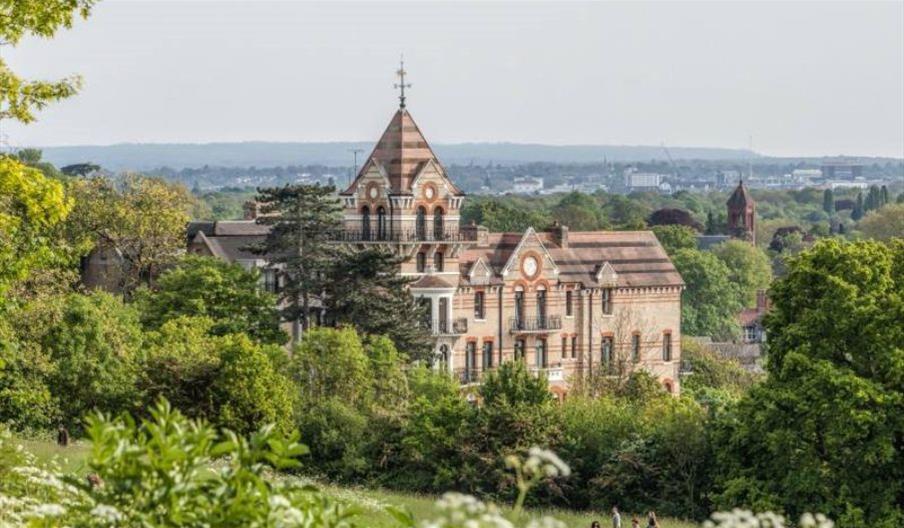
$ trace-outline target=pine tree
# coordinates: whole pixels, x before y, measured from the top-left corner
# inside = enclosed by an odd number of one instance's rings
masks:
[[[855,221],[859,221],[863,217],[864,213],[864,202],[863,195],[862,191],[858,193],[856,202],[851,214],[851,218]]]
[[[826,213],[830,216],[834,215],[835,211],[834,196],[832,188],[828,188],[824,191],[823,202],[823,208]]]
[[[889,199],[889,193],[888,189],[886,185],[882,185],[881,190],[881,195],[880,206],[884,206],[888,204],[890,200]]]
[[[334,261],[337,249],[329,241],[339,227],[341,220],[341,209],[333,187],[301,184],[258,190],[257,201],[262,204],[257,223],[272,226],[264,242],[251,248],[255,253],[267,255],[271,263],[280,266],[286,282],[279,298],[284,307],[281,311],[282,319],[293,322],[292,337],[294,342],[298,342],[303,332],[311,327],[312,302],[321,296],[325,286],[325,276]]]
[[[713,213],[710,209],[707,214],[706,222],[705,227],[705,235],[715,235],[718,231],[718,227]]]
[[[354,326],[360,334],[384,335],[390,338],[399,350],[413,360],[429,360],[434,343],[427,329],[422,323],[425,318],[425,307],[417,303],[407,286],[412,280],[399,274],[401,259],[386,249],[373,248],[368,250],[344,252],[337,257],[327,274],[324,299],[327,316],[332,324]]]

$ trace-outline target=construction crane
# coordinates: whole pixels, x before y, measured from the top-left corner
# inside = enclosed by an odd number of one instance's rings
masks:
[[[676,178],[680,178],[680,172],[671,155],[669,150],[664,142],[662,141],[661,146],[665,153],[670,164],[672,168]]]

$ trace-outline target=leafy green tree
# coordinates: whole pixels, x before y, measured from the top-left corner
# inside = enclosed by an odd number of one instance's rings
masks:
[[[100,171],[101,167],[98,165],[91,163],[78,163],[61,167],[60,170],[63,174],[73,177],[83,177],[91,175],[95,172]]]
[[[589,231],[602,229],[607,227],[600,207],[594,198],[587,194],[576,192],[572,192],[563,196],[551,211],[552,215],[559,223],[577,231]]]
[[[688,376],[682,380],[682,394],[689,394],[701,403],[710,403],[740,398],[757,382],[757,376],[747,371],[736,360],[723,358],[717,352],[693,339],[683,339],[682,344],[682,361],[687,361],[692,369],[692,375]]]
[[[681,225],[657,225],[652,228],[652,230],[667,253],[671,254],[680,249],[697,249],[697,244],[696,233],[692,228]]]
[[[41,327],[24,330],[22,340],[37,342],[55,365],[47,380],[62,413],[61,420],[72,430],[80,429],[82,418],[95,409],[102,412],[118,412],[135,409],[139,399],[136,382],[138,359],[142,344],[142,335],[136,311],[117,298],[103,292],[95,292],[88,295],[72,294],[56,299],[49,299],[26,310],[34,322],[42,321]]]
[[[6,45],[15,46],[27,35],[50,38],[60,29],[70,27],[76,16],[87,18],[96,0],[0,0],[0,42]],[[45,107],[48,103],[69,97],[77,92],[81,80],[75,76],[55,82],[29,81],[18,76],[9,68],[4,60],[0,58],[0,120],[13,119],[27,124],[35,119],[34,112]]]
[[[66,239],[84,255],[96,247],[104,246],[116,249],[124,259],[122,291],[129,295],[141,285],[147,285],[168,265],[174,262],[185,249],[188,215],[193,199],[183,186],[169,183],[161,179],[132,174],[114,182],[104,178],[96,178],[73,180],[69,188],[75,199],[75,207],[66,224]]]
[[[43,173],[45,177],[52,179],[62,179],[62,172],[56,168],[53,164],[42,160],[43,152],[39,149],[28,148],[18,150],[14,156],[25,165],[39,170]]]
[[[904,243],[897,241],[888,246],[874,241],[847,243],[827,238],[790,260],[788,273],[772,287],[773,310],[765,318],[770,339],[767,381],[755,387],[719,425],[717,442],[724,447],[719,454],[719,491],[716,504],[778,509],[795,516],[806,510],[823,511],[837,519],[842,527],[877,526],[890,528],[904,523],[904,464],[901,440],[904,430],[904,401],[902,394],[904,339],[902,291],[904,276]]]
[[[66,219],[71,209],[71,201],[65,197],[63,187],[60,183],[44,177],[37,169],[28,168],[11,158],[0,158],[0,310],[7,302],[7,292],[12,285],[27,278],[29,274],[56,258],[54,248],[50,239],[57,226]]]
[[[434,344],[429,332],[421,323],[424,319],[424,308],[416,303],[408,287],[411,279],[398,275],[400,260],[386,249],[374,248],[361,251],[342,252],[328,270],[324,290],[323,302],[328,316],[336,325],[351,325],[364,335],[387,335],[400,350],[412,359],[430,360]]]
[[[0,321],[0,424],[5,424],[14,430],[33,429],[47,429],[53,426],[58,414],[56,403],[53,399],[47,380],[53,367],[47,356],[41,348],[31,343],[21,341],[15,333],[12,325],[27,323],[13,314],[7,314],[9,320]]]
[[[368,358],[360,338],[353,328],[346,327],[337,329],[322,327],[309,330],[302,342],[295,347],[292,359],[292,373],[302,397],[307,401],[315,401],[332,396],[354,405],[369,398],[372,381]]]
[[[772,281],[772,269],[770,260],[763,250],[746,242],[738,240],[730,240],[714,246],[711,251],[716,257],[724,263],[729,271],[729,279],[739,290],[741,299],[745,306],[755,306],[757,290],[766,290]]]
[[[904,203],[899,204],[892,204],[875,211],[870,212],[859,222],[857,227],[866,237],[881,240],[887,241],[893,238],[904,238]]]
[[[686,283],[686,287],[682,294],[682,331],[689,335],[711,336],[717,339],[728,339],[737,335],[739,328],[736,317],[743,305],[739,290],[731,281],[731,271],[715,254],[689,249],[680,249],[671,255],[672,261]]]
[[[210,331],[216,335],[243,333],[262,343],[284,344],[288,336],[280,329],[276,296],[261,290],[259,274],[253,271],[247,271],[239,265],[213,258],[187,255],[159,276],[152,290],[146,289],[139,290],[136,295],[136,303],[141,313],[142,322],[149,328],[158,328],[167,321],[182,316],[198,316],[210,318],[213,322]]]
[[[235,431],[245,433],[256,430],[268,424],[274,424],[277,430],[286,435],[295,428],[292,417],[293,401],[293,392],[290,380],[284,373],[277,370],[278,361],[274,359],[285,352],[282,348],[272,345],[259,345],[243,334],[232,334],[223,337],[218,346],[220,365],[211,389],[217,414],[216,423]]]
[[[517,203],[512,200],[503,200],[495,198],[480,198],[466,201],[462,211],[462,225],[473,222],[486,227],[491,231],[502,232],[523,231],[530,227],[538,228],[551,224],[551,219],[547,213],[531,207],[519,207]]]
[[[858,192],[856,202],[851,214],[851,219],[855,221],[859,220],[864,216],[865,212],[864,201],[862,191]]]
[[[317,185],[297,185],[259,190],[257,201],[262,204],[262,216],[257,217],[257,222],[271,227],[265,241],[254,249],[258,252],[267,255],[272,263],[281,266],[286,282],[279,298],[283,303],[282,318],[293,323],[292,340],[298,343],[303,332],[311,328],[312,307],[311,302],[314,297],[322,293],[326,285],[324,278],[332,263],[336,252],[330,240],[339,226],[341,209],[333,187]]]
[[[835,214],[835,200],[833,191],[830,187],[824,190],[823,199],[823,211],[830,216]]]

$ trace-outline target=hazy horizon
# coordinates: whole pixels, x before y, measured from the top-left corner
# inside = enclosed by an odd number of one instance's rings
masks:
[[[595,4],[503,3],[455,4],[341,3],[103,0],[92,17],[51,40],[29,39],[16,49],[2,48],[11,68],[30,78],[56,78],[80,72],[85,80],[81,93],[40,113],[38,122],[27,126],[3,122],[2,137],[10,146],[103,145],[129,143],[317,142],[376,141],[397,105],[394,74],[400,52],[404,52],[410,81],[409,108],[429,140],[436,144],[495,143],[562,145],[656,145],[751,149],[767,156],[867,156],[904,157],[904,3],[613,3]]]

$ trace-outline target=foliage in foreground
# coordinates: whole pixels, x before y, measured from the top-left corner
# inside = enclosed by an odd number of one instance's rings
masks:
[[[51,467],[39,467],[34,457],[12,442],[8,434],[0,431],[0,527],[47,527],[51,526],[96,527],[134,526],[157,527],[193,526],[226,527],[354,527],[368,525],[364,512],[278,471],[295,467],[307,448],[267,427],[246,437],[186,419],[162,400],[140,424],[126,416],[115,419],[100,414],[88,419],[87,429],[92,445],[88,477],[65,475]],[[569,477],[570,467],[551,451],[533,447],[523,456],[508,456],[505,461],[518,491],[512,508],[483,502],[471,496],[457,493],[445,493],[427,519],[418,519],[404,509],[385,507],[399,528],[565,528],[566,524],[551,517],[533,517],[523,510],[526,496],[537,486]],[[723,528],[784,528],[784,520],[779,516],[736,511],[728,514],[717,514],[704,526]],[[804,515],[800,528],[832,528],[832,523],[821,516]]]

